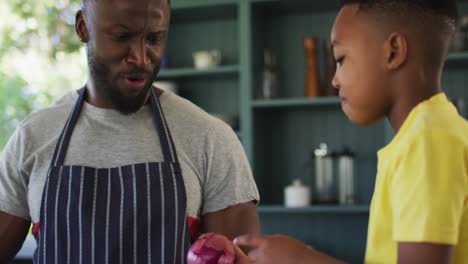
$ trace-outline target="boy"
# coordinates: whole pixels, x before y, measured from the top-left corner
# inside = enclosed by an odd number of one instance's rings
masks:
[[[455,0],[349,0],[344,2],[333,27],[331,35],[337,66],[333,84],[340,92],[343,110],[352,122],[364,126],[372,124],[386,115],[396,134],[391,143],[378,152],[378,173],[371,206],[365,263],[468,263],[468,122],[458,115],[455,108],[441,90],[441,76],[456,23],[457,11]],[[239,263],[330,263],[340,263],[340,261],[310,248],[298,241],[284,236],[249,236],[238,237],[235,241],[237,245],[250,248],[249,257],[239,257]]]

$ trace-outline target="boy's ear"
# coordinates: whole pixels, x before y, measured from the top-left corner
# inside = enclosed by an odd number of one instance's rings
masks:
[[[81,10],[80,10],[76,13],[76,17],[75,30],[81,42],[86,43],[89,41],[89,34],[85,19],[84,14],[85,13]]]
[[[394,70],[399,68],[406,62],[408,55],[408,42],[406,37],[403,33],[395,32],[390,34],[386,41],[384,49],[385,49],[385,60],[386,65],[389,70]]]

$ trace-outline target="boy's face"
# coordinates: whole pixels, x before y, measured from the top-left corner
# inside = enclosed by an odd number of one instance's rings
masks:
[[[331,38],[335,58],[337,62],[337,68],[332,83],[339,91],[340,96],[342,100],[342,108],[346,115],[353,123],[364,126],[372,124],[384,117],[390,105],[389,100],[389,90],[384,69],[385,61],[383,50],[383,45],[384,41],[383,34],[379,34],[372,24],[373,22],[368,14],[358,10],[359,8],[357,4],[345,5],[340,11],[336,19],[332,29]]]

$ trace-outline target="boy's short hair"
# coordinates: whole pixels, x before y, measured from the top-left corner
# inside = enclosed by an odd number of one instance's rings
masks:
[[[449,30],[452,34],[454,32],[458,18],[458,13],[456,0],[341,0],[341,5],[358,4],[360,11],[374,12],[379,16],[384,15],[407,18],[416,23],[425,23],[429,17],[432,25],[435,22],[444,27],[445,30]]]
[[[353,4],[358,4],[358,12],[363,12],[375,16],[377,23],[384,23],[392,28],[410,29],[418,36],[420,48],[423,50],[427,61],[434,63],[438,63],[444,61],[450,44],[453,38],[456,28],[458,17],[458,13],[456,0],[341,0],[342,6]]]

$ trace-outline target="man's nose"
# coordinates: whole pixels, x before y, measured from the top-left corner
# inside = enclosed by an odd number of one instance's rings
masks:
[[[129,52],[127,61],[130,63],[140,67],[143,67],[151,63],[151,60],[148,55],[149,55],[148,48],[144,40],[143,39],[139,39],[133,43],[132,44]]]

